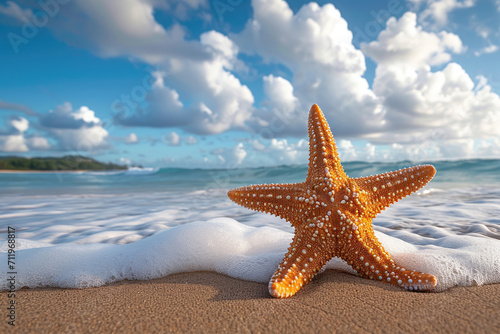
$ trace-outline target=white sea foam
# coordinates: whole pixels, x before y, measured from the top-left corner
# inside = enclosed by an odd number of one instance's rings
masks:
[[[146,167],[146,168],[135,167],[131,167],[124,172],[124,173],[128,175],[140,175],[153,174],[157,172],[158,172],[159,168]]]
[[[283,257],[292,238],[291,233],[268,227],[251,227],[228,218],[219,218],[203,222],[195,222],[174,227],[152,236],[125,245],[109,244],[68,244],[54,245],[22,240],[18,240],[16,256],[19,260],[17,264],[16,288],[27,287],[66,287],[77,288],[94,287],[125,279],[134,280],[153,279],[180,272],[213,271],[244,280],[267,282]],[[437,239],[423,237],[407,232],[406,238],[411,239],[412,243],[376,231],[377,237],[397,262],[405,267],[433,274],[438,278],[437,291],[458,285],[468,286],[500,282],[500,240],[481,237],[448,235]],[[353,272],[344,262],[334,258],[325,267]],[[1,278],[0,289],[7,289],[7,280]],[[6,242],[0,248],[6,257]]]

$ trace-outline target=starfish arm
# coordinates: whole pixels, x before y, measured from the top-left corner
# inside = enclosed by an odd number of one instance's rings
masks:
[[[428,291],[433,289],[437,282],[436,276],[416,271],[406,269],[396,264],[389,254],[382,246],[371,230],[369,236],[363,231],[350,241],[350,245],[341,252],[341,258],[345,260],[360,276],[371,279],[387,282],[410,290],[421,291]]]
[[[265,184],[246,186],[233,189],[228,192],[228,197],[237,204],[256,211],[265,212],[287,220],[293,225],[295,225],[295,218],[299,215],[306,192],[305,187],[303,183],[296,183],[294,184]]]
[[[417,191],[423,187],[432,179],[436,172],[435,168],[431,165],[421,165],[382,174],[366,177],[357,178],[353,179],[359,190],[358,194],[360,198],[364,196],[369,204],[370,210],[366,212],[368,217],[374,218],[379,213],[390,205],[407,196]]]
[[[307,284],[331,257],[327,252],[311,245],[313,236],[306,232],[296,232],[293,240],[283,260],[269,282],[269,291],[272,296],[276,298],[285,298],[293,296],[296,292],[300,290],[303,285]]]
[[[309,182],[327,177],[330,177],[334,180],[347,177],[342,167],[335,142],[329,126],[322,112],[318,106],[315,103],[310,110],[308,123],[309,137],[309,148],[310,152],[308,173],[306,183]]]

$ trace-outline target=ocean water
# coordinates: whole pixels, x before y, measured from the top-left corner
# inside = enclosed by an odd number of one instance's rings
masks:
[[[245,280],[267,282],[286,252],[293,235],[293,229],[289,223],[273,216],[248,210],[231,202],[226,194],[230,188],[249,184],[302,182],[308,170],[306,165],[226,170],[184,169],[135,169],[113,172],[51,173],[0,173],[0,255],[3,269],[0,273],[0,289],[7,289],[7,227],[15,228],[16,272],[16,287],[84,287],[97,286],[124,279],[152,279],[174,273],[201,270],[214,271]],[[438,291],[458,285],[468,286],[500,282],[500,160],[435,161],[436,177],[422,190],[397,202],[372,221],[377,237],[397,262],[406,267],[434,274],[438,279]],[[410,162],[392,163],[346,162],[343,166],[350,177],[372,175],[414,165]],[[325,266],[354,273],[342,260],[334,259]]]

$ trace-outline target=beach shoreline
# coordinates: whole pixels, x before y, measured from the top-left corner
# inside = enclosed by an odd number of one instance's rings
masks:
[[[47,288],[43,289],[21,289],[16,292],[17,308],[15,328],[2,321],[0,328],[4,331],[20,333],[39,332],[174,332],[203,332],[207,333],[228,332],[242,333],[257,332],[371,332],[439,333],[456,332],[484,333],[500,331],[500,284],[471,287],[455,287],[440,293],[426,293],[410,292],[391,285],[328,269],[319,275],[291,299],[273,299],[268,293],[267,284],[240,280],[211,272],[182,273],[147,281],[123,281],[96,288],[76,289]]]
[[[126,171],[124,170],[0,170],[0,173],[71,173],[92,172],[101,172],[120,171]]]

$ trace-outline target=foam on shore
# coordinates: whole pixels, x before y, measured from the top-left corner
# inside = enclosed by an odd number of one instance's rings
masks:
[[[55,245],[16,238],[16,266],[17,274],[16,288],[29,287],[45,287],[82,288],[99,286],[122,280],[144,280],[157,278],[176,273],[198,271],[213,271],[240,279],[266,283],[283,257],[292,239],[291,233],[270,227],[251,227],[229,218],[218,218],[203,222],[199,221],[174,227],[154,235],[129,244],[65,244]],[[454,286],[467,286],[500,283],[500,240],[489,238],[470,236],[443,235],[438,238],[429,238],[401,231],[399,238],[376,231],[376,235],[386,249],[400,265],[435,275],[438,279],[437,291],[441,291]],[[326,268],[337,269],[355,273],[345,262],[336,258],[327,263]],[[0,245],[1,257],[6,259],[7,243]],[[6,289],[8,282],[2,276],[0,289]]]

